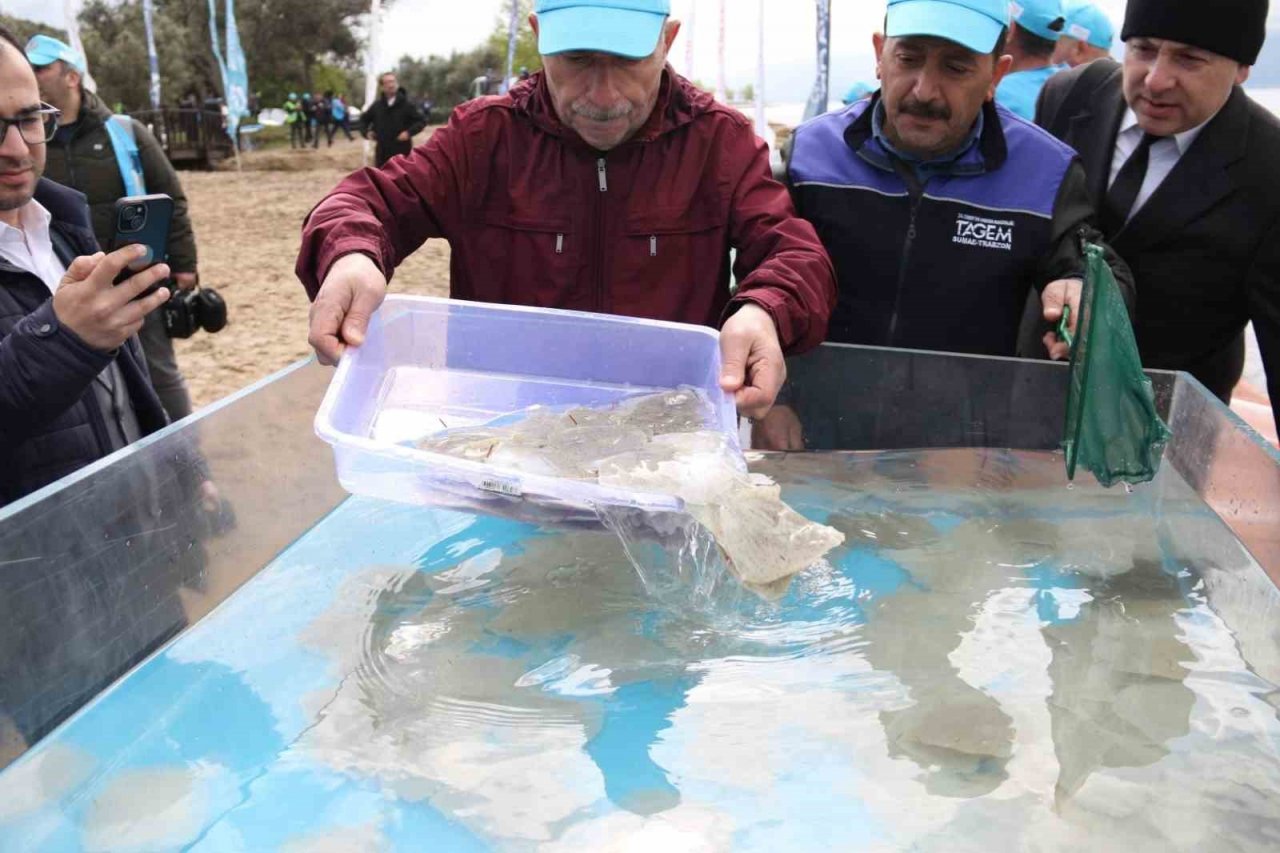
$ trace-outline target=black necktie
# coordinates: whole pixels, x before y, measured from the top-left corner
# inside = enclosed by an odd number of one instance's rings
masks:
[[[1112,237],[1124,227],[1140,192],[1148,171],[1150,147],[1162,138],[1144,133],[1138,146],[1122,166],[1106,197],[1100,223],[1107,237]]]

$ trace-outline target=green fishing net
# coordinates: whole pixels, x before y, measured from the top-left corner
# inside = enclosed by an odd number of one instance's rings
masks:
[[[1172,434],[1157,413],[1152,383],[1145,376],[1127,310],[1102,248],[1085,243],[1086,272],[1070,366],[1070,380],[1064,442],[1068,480],[1074,480],[1077,465],[1089,470],[1105,488],[1120,482],[1134,484],[1151,481],[1158,470],[1162,453]]]

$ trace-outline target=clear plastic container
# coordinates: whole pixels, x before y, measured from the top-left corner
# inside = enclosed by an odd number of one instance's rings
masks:
[[[345,354],[316,416],[316,434],[333,446],[339,482],[351,493],[392,500],[478,511],[541,523],[599,525],[595,506],[633,507],[655,512],[683,510],[682,501],[671,495],[644,493],[525,473],[420,450],[411,444],[437,431],[481,424],[535,406],[606,406],[626,397],[684,386],[700,389],[714,404],[718,428],[738,447],[737,417],[732,397],[719,389],[720,359],[718,332],[704,327],[604,315],[407,296],[389,296],[371,321],[365,344]]]

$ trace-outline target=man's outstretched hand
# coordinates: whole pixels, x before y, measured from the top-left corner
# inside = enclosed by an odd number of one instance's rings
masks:
[[[721,387],[727,392],[734,394],[736,406],[742,415],[754,419],[763,417],[773,405],[786,377],[786,367],[774,320],[764,309],[754,304],[746,304],[732,315],[722,328],[720,338],[722,361]]]
[[[369,256],[357,253],[343,256],[332,265],[311,307],[310,316],[309,344],[313,347],[320,363],[335,366],[348,346],[360,346],[364,341],[370,318],[384,300],[388,281]]]

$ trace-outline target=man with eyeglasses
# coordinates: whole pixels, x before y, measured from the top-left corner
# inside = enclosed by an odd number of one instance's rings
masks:
[[[159,263],[113,287],[113,280],[131,263],[145,262],[143,247],[130,247],[105,256],[98,251],[84,195],[42,178],[47,144],[57,126],[58,111],[40,101],[36,78],[21,47],[7,31],[0,30],[0,433],[0,505],[8,503],[125,446],[169,422],[150,381],[137,335],[145,317],[170,296],[165,287],[135,300],[145,289],[169,276],[169,267]]]

